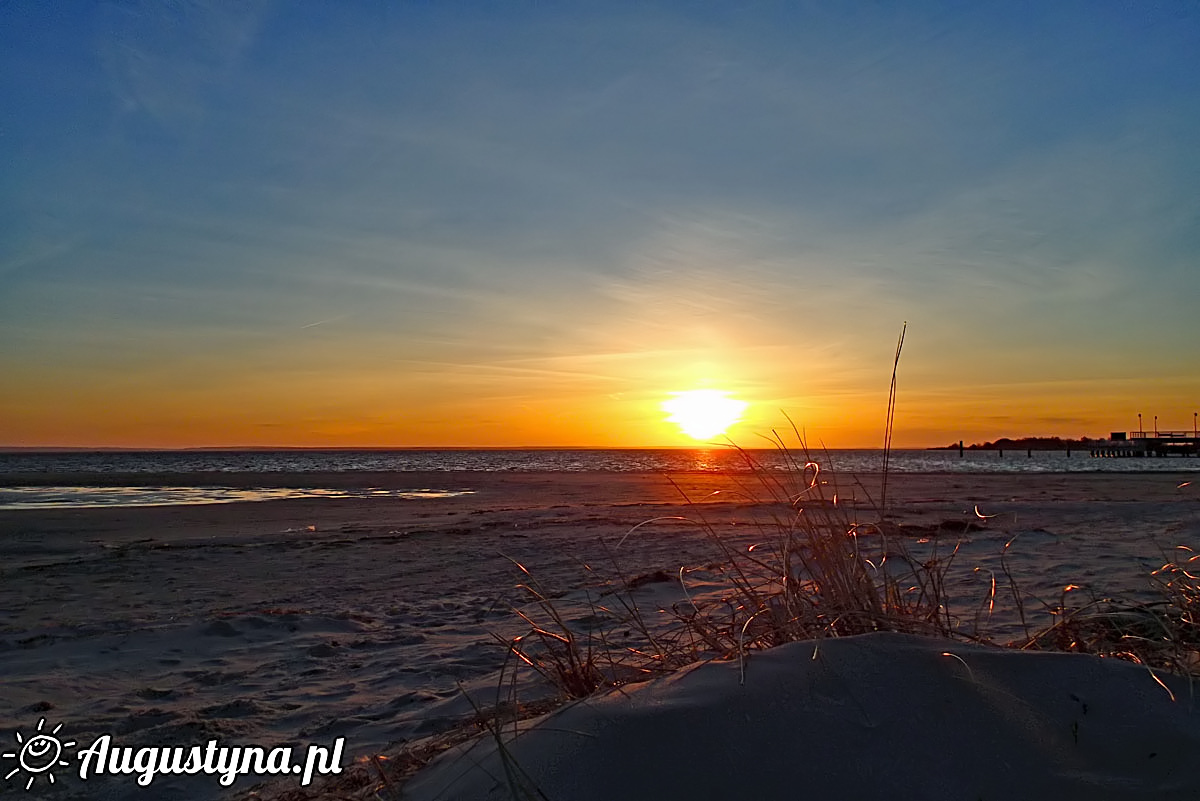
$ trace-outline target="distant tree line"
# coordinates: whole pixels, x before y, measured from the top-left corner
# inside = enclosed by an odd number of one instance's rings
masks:
[[[1023,437],[1021,438],[1001,438],[995,441],[990,441],[983,443],[974,443],[963,447],[968,450],[1056,450],[1083,449],[1088,447],[1096,441],[1086,438],[1075,439],[1056,437]],[[943,448],[956,450],[961,446],[956,442]]]

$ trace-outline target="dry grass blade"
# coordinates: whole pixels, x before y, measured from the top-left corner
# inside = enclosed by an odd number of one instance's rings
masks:
[[[903,346],[907,325],[905,321],[898,339],[895,353],[890,385],[885,431],[880,508],[882,514],[886,514],[887,508],[887,488],[892,438],[894,427],[894,418],[897,389],[897,378],[898,366]]]

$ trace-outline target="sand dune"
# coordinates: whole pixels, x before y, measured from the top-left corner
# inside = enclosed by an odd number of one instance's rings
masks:
[[[897,634],[874,634],[785,645],[751,655],[743,671],[733,662],[703,664],[662,680],[582,700],[541,719],[500,748],[491,736],[446,754],[405,788],[404,798],[416,801],[482,801],[529,797],[579,801],[752,798],[943,799],[1149,799],[1197,797],[1194,755],[1200,752],[1200,713],[1185,681],[1166,678],[1176,700],[1140,666],[1078,654],[1031,653],[962,645]]]

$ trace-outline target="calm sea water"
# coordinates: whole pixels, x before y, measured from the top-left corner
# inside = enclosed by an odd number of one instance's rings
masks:
[[[376,472],[467,471],[535,471],[664,472],[748,470],[747,455],[768,468],[786,468],[788,458],[804,460],[802,451],[785,455],[775,450],[740,452],[730,448],[704,449],[584,450],[210,451],[43,453],[0,454],[0,479],[10,486],[0,486],[0,508],[130,506],[268,500],[280,497],[355,497],[363,492],[414,497],[431,492],[416,485],[406,490],[330,490],[314,485],[312,489],[254,490],[222,488],[218,476],[201,487],[150,488],[125,477],[110,487],[87,486],[14,486],[14,474],[49,476],[64,473],[113,474],[149,474],[161,473]],[[1013,451],[967,451],[961,458],[955,450],[899,450],[891,453],[889,468],[892,472],[959,473],[1002,473],[1200,471],[1200,458],[1093,458],[1087,452]],[[878,450],[834,450],[808,454],[823,467],[846,472],[877,472],[882,469],[883,453]]]
[[[698,470],[717,471],[747,469],[745,456],[732,448],[705,449],[454,450],[353,450],[105,452],[0,454],[0,475],[16,473],[93,473],[294,472],[307,473],[359,471],[407,472],[428,471],[655,471],[676,472]],[[1093,458],[1087,452],[1025,451],[966,451],[961,458],[956,450],[896,450],[891,453],[889,469],[895,472],[984,473],[1200,471],[1200,459],[1177,457],[1145,458]],[[829,450],[808,454],[823,466],[851,472],[876,472],[882,469],[883,452],[879,450]],[[747,451],[764,466],[783,468],[787,459],[776,450]],[[804,459],[803,452],[793,451],[790,458]]]

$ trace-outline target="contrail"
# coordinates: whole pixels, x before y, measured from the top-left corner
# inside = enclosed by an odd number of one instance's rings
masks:
[[[300,326],[301,329],[307,329],[327,323],[336,321],[344,318],[347,315],[339,315],[339,316],[322,320]]]

